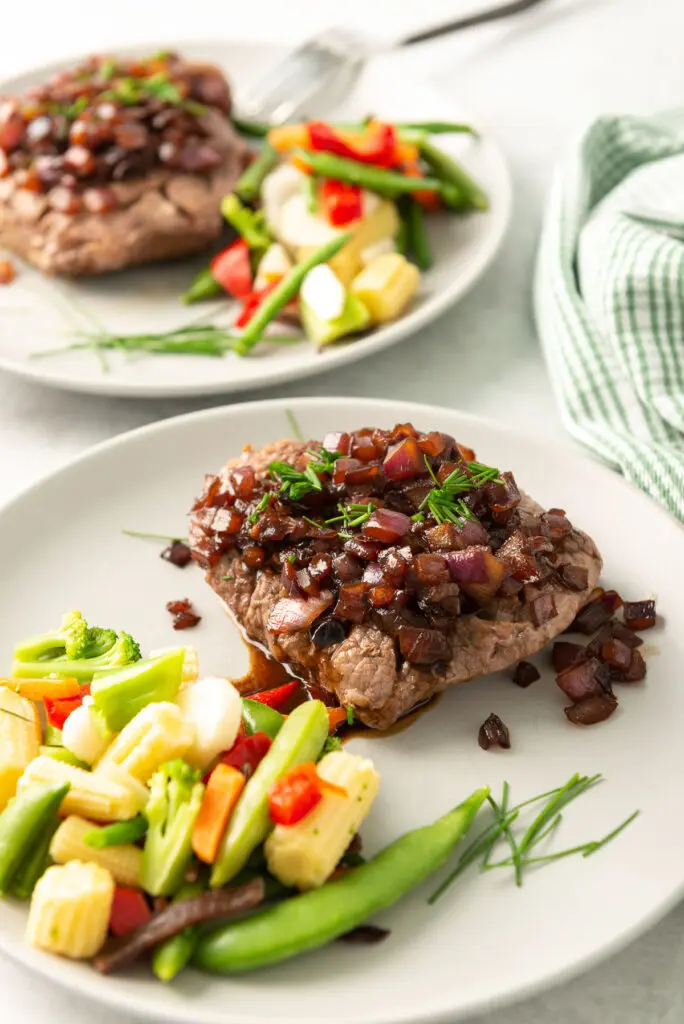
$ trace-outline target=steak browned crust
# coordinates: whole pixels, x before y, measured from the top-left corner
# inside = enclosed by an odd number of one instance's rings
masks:
[[[0,245],[25,259],[46,275],[90,276],[118,270],[127,267],[199,252],[220,235],[223,225],[220,207],[221,199],[232,190],[248,159],[248,149],[227,120],[218,110],[210,109],[199,120],[207,132],[207,139],[224,159],[211,173],[193,174],[164,169],[153,170],[144,177],[110,184],[119,204],[118,209],[105,214],[85,212],[67,215],[50,208],[47,195],[19,188],[13,176],[0,180]]]
[[[447,665],[425,669],[399,660],[394,639],[374,624],[353,625],[345,641],[322,650],[313,643],[308,631],[275,635],[267,629],[268,616],[282,592],[280,576],[270,569],[255,571],[246,567],[239,552],[233,549],[207,572],[207,579],[249,640],[264,646],[275,659],[288,665],[293,674],[333,693],[341,705],[353,707],[355,716],[372,728],[385,729],[419,703],[450,686],[501,670],[538,651],[568,627],[598,581],[602,565],[600,554],[590,536],[575,529],[556,547],[560,563],[581,567],[587,570],[587,586],[582,591],[570,591],[549,580],[540,589],[553,591],[557,615],[539,627],[527,618],[516,620],[496,617],[507,614],[505,602],[494,599],[481,614],[455,617],[449,636],[453,655]],[[272,460],[291,461],[308,445],[285,439],[257,451],[248,450],[226,464],[221,474],[224,479],[237,465],[251,465],[262,478]],[[543,510],[531,498],[523,496],[521,510],[536,514]],[[193,522],[190,534],[191,543],[201,537],[201,528]]]

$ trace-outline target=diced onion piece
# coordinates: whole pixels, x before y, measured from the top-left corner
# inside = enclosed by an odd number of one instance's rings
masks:
[[[407,437],[390,447],[382,465],[386,475],[390,480],[402,480],[427,473],[424,458],[414,438]]]
[[[318,596],[305,599],[285,597],[278,600],[271,610],[267,624],[267,631],[278,634],[296,632],[308,628],[315,620],[333,602],[333,594],[328,591],[322,591]]]
[[[378,508],[362,526],[362,531],[366,536],[384,543],[392,543],[404,537],[411,527],[411,521],[410,517],[400,512],[385,508]]]

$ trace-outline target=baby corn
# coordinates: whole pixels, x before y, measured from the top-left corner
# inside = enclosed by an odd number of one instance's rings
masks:
[[[105,821],[124,820],[134,817],[140,809],[139,800],[132,790],[128,790],[108,777],[84,770],[42,754],[32,761],[19,779],[16,792],[20,793],[35,783],[70,783],[70,788],[63,801],[60,809],[63,814],[76,814],[95,821]]]
[[[50,848],[50,854],[55,863],[62,864],[74,861],[98,864],[109,871],[118,885],[136,888],[140,887],[140,875],[142,851],[134,845],[125,845],[100,848],[87,845],[84,841],[84,836],[94,828],[92,823],[79,816],[73,815],[66,818],[61,824],[54,835]]]
[[[103,768],[112,763],[118,764],[134,778],[146,784],[156,770],[166,762],[184,756],[193,745],[195,738],[194,728],[186,723],[178,706],[169,702],[161,702],[149,705],[142,710],[127,724],[97,764],[94,774],[98,776]]]
[[[28,765],[39,754],[40,728],[35,707],[32,702],[19,696],[7,687],[0,687],[0,813],[15,794],[18,780]]]
[[[73,861],[66,865],[50,867],[37,883],[33,893],[26,934],[28,943],[38,948],[74,959],[89,959],[97,953],[105,941],[114,893],[114,880],[106,869],[96,864]]]
[[[341,751],[334,751],[324,756],[318,765],[317,772],[320,778],[345,790],[346,796],[332,790],[323,789],[321,800],[310,813],[294,825],[277,825],[265,843],[268,869],[283,884],[305,890],[320,887],[333,872],[361,823],[368,813],[379,788],[379,775],[369,759]]]

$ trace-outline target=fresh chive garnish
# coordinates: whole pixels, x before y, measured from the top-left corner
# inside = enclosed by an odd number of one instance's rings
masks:
[[[489,482],[502,483],[499,470],[477,462],[467,463],[468,472],[458,468],[454,470],[440,483],[435,474],[426,455],[425,464],[435,485],[426,496],[420,506],[420,512],[426,509],[439,525],[445,522],[461,523],[464,519],[477,522],[477,517],[459,495],[471,492]]]
[[[266,509],[270,501],[271,494],[268,492],[264,494],[255,508],[248,518],[249,523],[256,524],[258,521],[262,512]]]
[[[295,439],[302,442],[304,440],[302,432],[294,413],[290,408],[285,408],[285,414]]]
[[[490,796],[489,801],[494,811],[495,820],[475,838],[460,856],[455,867],[427,900],[432,905],[473,862],[480,861],[480,870],[485,871],[508,867],[514,869],[516,884],[521,885],[524,871],[528,866],[548,863],[578,854],[586,858],[599,850],[618,836],[639,814],[638,810],[634,812],[619,825],[600,839],[587,842],[560,851],[538,856],[530,855],[535,847],[555,833],[562,821],[561,810],[602,780],[602,775],[586,776],[575,774],[562,786],[524,801],[508,810],[509,786],[505,782],[500,803]],[[543,800],[547,801],[518,840],[514,834],[512,827],[523,809]],[[508,843],[511,855],[495,862],[491,861],[493,851],[502,838]]]
[[[310,493],[323,491],[323,486],[319,475],[332,473],[335,461],[342,456],[340,452],[330,452],[324,449],[317,450],[308,450],[307,454],[311,455],[312,459],[303,471],[297,470],[288,463],[278,461],[272,462],[269,466],[269,471],[273,477],[279,480],[281,485],[279,492],[282,497],[288,500],[296,502]]]
[[[134,530],[124,529],[121,532],[126,535],[134,538],[147,539],[161,541],[166,541],[172,543],[187,543],[189,538],[169,535],[164,535]]]
[[[348,725],[350,726],[354,724],[354,713],[353,708],[350,704],[346,709],[346,720]]]

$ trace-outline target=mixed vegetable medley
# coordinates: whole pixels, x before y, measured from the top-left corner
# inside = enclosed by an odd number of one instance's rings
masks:
[[[226,677],[199,677],[198,653],[191,646],[160,649],[143,658],[138,643],[125,632],[89,627],[80,612],[66,613],[59,629],[17,644],[11,678],[0,678],[0,895],[30,902],[26,938],[33,947],[72,959],[89,960],[102,974],[117,971],[149,954],[154,975],[168,983],[188,964],[219,974],[233,974],[268,966],[338,939],[373,944],[390,933],[366,921],[445,866],[486,800],[496,816],[463,852],[427,902],[433,903],[473,861],[483,870],[509,868],[520,885],[525,867],[576,854],[588,857],[620,834],[637,816],[637,811],[604,837],[562,851],[538,854],[535,848],[556,828],[567,805],[599,782],[602,776],[573,776],[563,785],[511,807],[507,783],[498,802],[485,786],[431,824],[411,831],[366,861],[358,832],[378,793],[380,779],[371,759],[345,751],[334,730],[347,720],[347,711],[304,696],[297,681],[243,697]],[[519,836],[513,833],[520,816],[542,801],[541,808]],[[497,860],[493,852],[500,842],[508,843],[511,853]]]
[[[455,213],[487,208],[486,196],[459,165],[429,141],[429,131],[472,131],[466,125],[441,123],[398,126],[369,119],[360,125],[331,125],[319,120],[262,130],[265,134],[259,153],[221,206],[224,216],[239,238],[215,257],[193,282],[184,298],[188,303],[226,293],[243,304],[233,326],[241,332],[234,350],[245,356],[277,316],[302,324],[308,338],[319,347],[396,318],[405,310],[418,288],[420,273],[432,264],[423,215],[446,209]]]
[[[347,712],[312,699],[294,705],[297,683],[242,698],[229,679],[199,676],[197,652],[187,646],[160,650],[143,659],[137,642],[124,632],[89,627],[79,611],[66,614],[60,628],[16,645],[12,677],[0,681],[0,894],[31,900],[26,940],[38,948],[75,959],[92,959],[100,971],[111,972],[153,949],[153,969],[161,980],[171,980],[191,959],[210,970],[234,972],[272,963],[352,931],[375,911],[389,905],[444,862],[488,793],[482,789],[431,827],[405,837],[373,860],[364,862],[358,851],[357,832],[378,793],[379,775],[370,759],[346,752],[333,734]],[[226,919],[259,907],[259,914],[206,932],[207,921]]]

